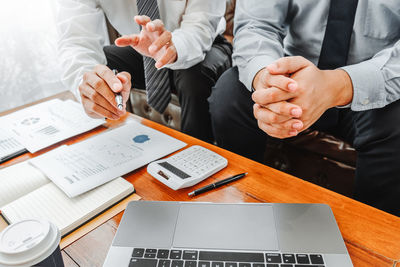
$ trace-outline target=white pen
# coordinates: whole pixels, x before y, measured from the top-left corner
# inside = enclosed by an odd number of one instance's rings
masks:
[[[117,108],[120,110],[123,110],[123,99],[121,94],[119,93],[118,92],[115,96],[115,100],[117,104]],[[114,76],[115,75],[119,74],[117,73],[119,72],[115,69],[113,69]]]

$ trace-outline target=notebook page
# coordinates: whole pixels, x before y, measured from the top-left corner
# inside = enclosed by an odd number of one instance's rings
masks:
[[[2,208],[2,213],[10,223],[29,218],[39,218],[48,220],[54,223],[60,230],[62,235],[66,234],[110,206],[120,200],[134,191],[133,185],[122,178],[118,178],[93,190],[72,199],[67,196],[54,184],[50,183],[19,199],[9,204]]]
[[[50,180],[40,171],[26,161],[0,170],[0,207],[1,207],[29,193],[50,182]]]

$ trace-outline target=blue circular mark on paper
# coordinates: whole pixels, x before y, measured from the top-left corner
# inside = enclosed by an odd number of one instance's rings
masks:
[[[134,137],[133,140],[136,143],[143,143],[151,139],[146,135],[138,135]]]

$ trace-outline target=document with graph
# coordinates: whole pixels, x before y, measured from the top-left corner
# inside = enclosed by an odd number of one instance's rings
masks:
[[[63,101],[58,99],[47,101],[15,112],[0,118],[0,122],[1,128],[8,129],[15,139],[30,152],[33,153],[61,141],[90,130],[104,123],[104,119],[93,119],[87,116],[80,104],[74,101],[70,100]]]
[[[20,151],[21,151],[25,150],[24,146],[20,143],[8,129],[1,126],[0,127],[0,164],[4,158]]]
[[[76,144],[68,146],[62,146],[38,157],[31,159],[30,162],[39,169],[70,197],[74,197],[116,178],[128,173],[153,161],[169,154],[185,146],[185,143],[153,129],[145,126],[137,122],[131,122],[120,127],[106,132]]]

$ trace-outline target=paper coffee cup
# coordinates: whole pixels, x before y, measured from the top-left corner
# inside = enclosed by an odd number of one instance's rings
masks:
[[[28,219],[9,225],[0,235],[0,267],[5,267],[18,266],[23,267],[27,266],[56,267],[64,267],[59,245],[61,237],[60,232],[54,224],[44,220]]]

